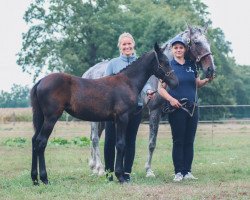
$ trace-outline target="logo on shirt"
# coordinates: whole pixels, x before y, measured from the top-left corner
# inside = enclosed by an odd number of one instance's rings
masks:
[[[194,72],[190,66],[187,70],[186,68],[186,72],[190,72],[194,73]]]

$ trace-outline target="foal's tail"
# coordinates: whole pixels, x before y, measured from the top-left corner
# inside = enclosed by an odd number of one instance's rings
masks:
[[[33,125],[35,132],[35,133],[40,132],[40,130],[42,126],[44,121],[44,117],[41,107],[40,107],[37,95],[37,87],[40,82],[39,80],[33,87],[30,93],[31,104],[32,108],[33,116]]]

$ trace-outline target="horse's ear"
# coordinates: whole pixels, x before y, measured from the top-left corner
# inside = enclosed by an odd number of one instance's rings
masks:
[[[189,24],[188,23],[186,20],[186,25],[188,30],[190,33],[191,35],[193,28],[192,30],[192,26]]]
[[[187,27],[188,30],[190,27],[189,23],[186,21],[185,22],[185,23]]]
[[[206,33],[207,33],[207,31],[209,24],[207,23],[205,23],[205,25],[203,29],[203,32]]]
[[[154,50],[158,53],[162,52],[161,51],[161,48],[159,46],[157,42],[156,42],[154,46]]]

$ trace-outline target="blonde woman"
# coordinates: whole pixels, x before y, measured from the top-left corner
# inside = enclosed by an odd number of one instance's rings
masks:
[[[126,182],[130,182],[130,176],[134,160],[135,154],[136,138],[138,130],[141,120],[142,116],[141,112],[137,112],[142,108],[142,99],[139,95],[138,100],[138,105],[135,111],[136,114],[133,113],[129,118],[128,123],[126,134],[126,143],[125,154],[123,160],[123,165],[124,163],[123,170],[124,172],[123,177]],[[135,45],[135,41],[133,37],[130,33],[125,32],[119,36],[118,43],[118,47],[120,52],[120,56],[112,59],[109,63],[105,72],[105,76],[116,74],[136,60]],[[105,133],[104,155],[105,165],[105,169],[107,173],[106,176],[109,181],[113,180],[114,165],[115,155],[115,146],[116,140],[115,125],[113,121],[108,121],[110,122],[106,122]],[[145,91],[150,94],[151,92],[151,88],[149,84],[146,84],[143,89]],[[153,98],[150,95],[149,98]]]

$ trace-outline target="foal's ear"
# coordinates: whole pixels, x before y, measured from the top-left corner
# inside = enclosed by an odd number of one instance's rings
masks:
[[[157,42],[156,42],[154,46],[154,50],[158,53],[162,53],[162,50],[159,46]]]

